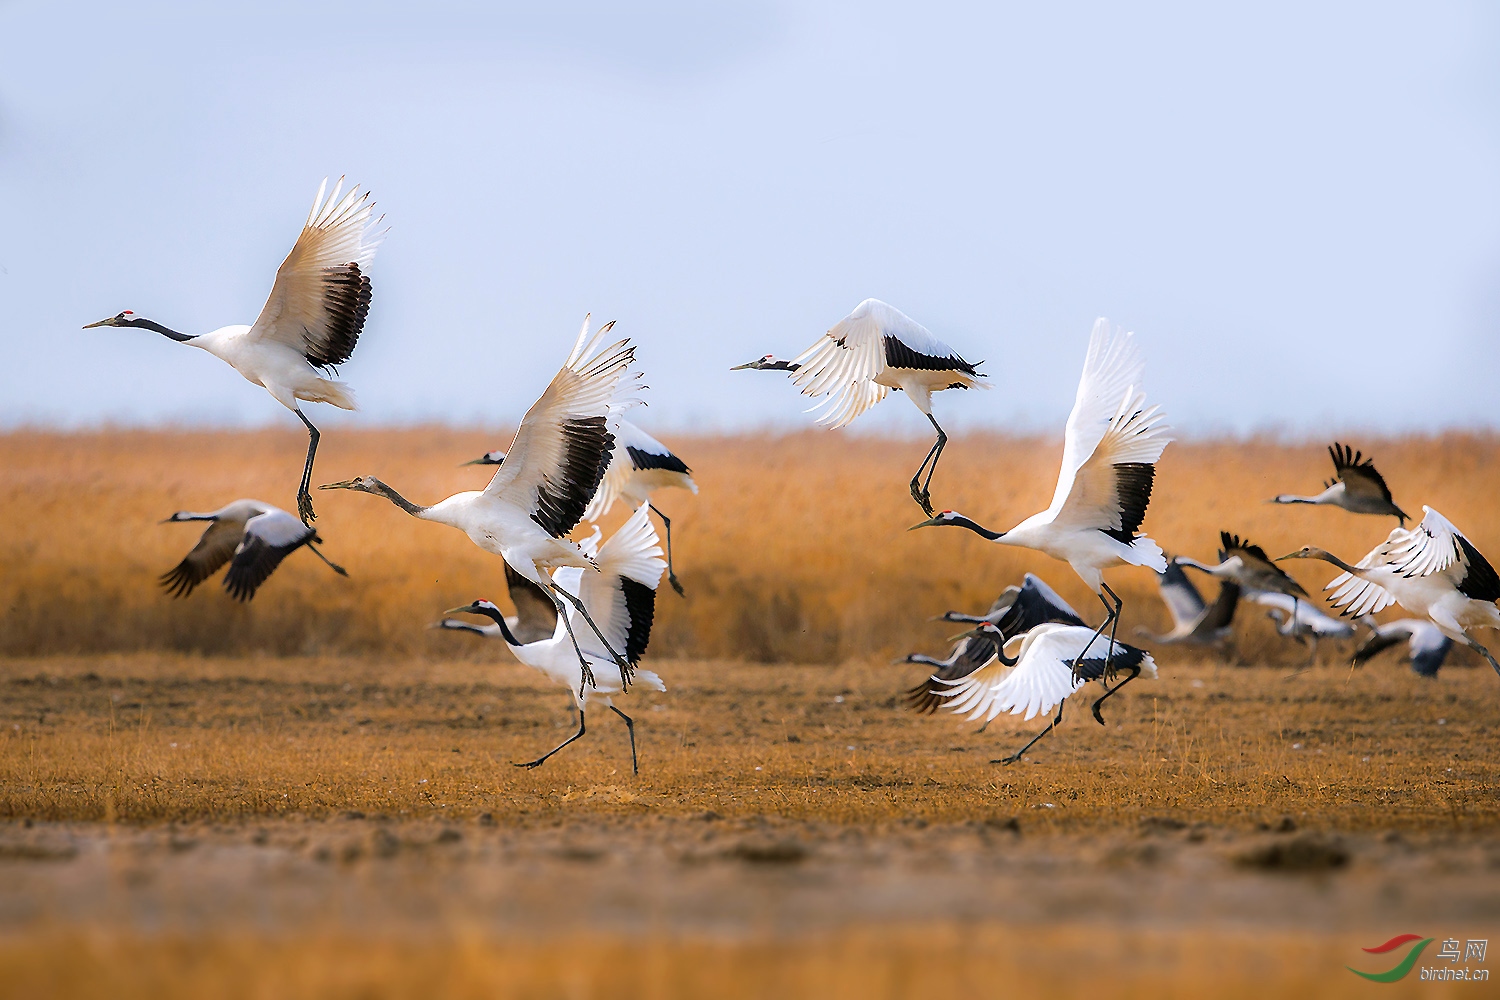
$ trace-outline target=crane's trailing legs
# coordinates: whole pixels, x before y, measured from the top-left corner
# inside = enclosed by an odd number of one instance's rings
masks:
[[[618,708],[611,704],[610,707],[626,724],[631,745],[633,774],[639,775],[638,762],[634,729],[633,719],[622,712]]]
[[[534,769],[568,745],[585,735],[585,712],[582,708],[578,710],[578,720],[579,728],[575,733],[552,750],[532,761],[516,763],[514,766]]]
[[[1063,714],[1063,704],[1059,703],[1057,713],[1049,724],[1022,747],[1008,757],[992,760],[991,763],[997,763],[1008,765],[1019,761],[1027,750],[1055,728],[1061,721]]]
[[[297,497],[299,515],[304,523],[309,524],[316,518],[313,507],[310,492],[310,484],[315,456],[320,437],[318,429],[313,425],[300,408],[296,407],[294,411],[309,430],[309,445],[303,474]]]
[[[331,561],[312,543],[308,543],[307,548],[339,575],[347,577],[348,573],[343,567]]]
[[[911,480],[910,489],[913,498],[928,516],[934,515],[934,509],[930,501],[930,484],[939,458],[948,440],[947,436],[932,414],[928,412],[927,417],[939,435],[937,439]],[[924,468],[927,472],[925,483],[921,480]]]
[[[558,597],[564,598],[576,608],[619,668],[623,685],[628,688],[634,669],[621,654],[616,651],[593,620],[583,602],[572,594],[555,584],[550,584],[559,615],[562,617],[583,666],[583,683],[588,686],[596,686],[593,674],[578,643],[565,609]]]
[[[1101,591],[1098,595],[1106,610],[1106,618],[1096,630],[1090,641],[1075,659],[1072,665],[1073,676],[1075,680],[1079,677],[1079,672],[1082,661],[1092,647],[1093,642],[1100,637],[1106,627],[1110,627],[1109,644],[1106,651],[1104,672],[1101,678],[1101,683],[1108,687],[1107,681],[1112,677],[1112,656],[1115,646],[1115,640],[1122,601],[1107,584],[1101,581]],[[1112,606],[1108,598],[1112,598],[1114,602]]]
[[[1137,665],[1130,668],[1130,674],[1112,688],[1106,686],[1106,692],[1092,704],[1091,710],[1094,717],[1101,726],[1105,725],[1100,708],[1103,702],[1116,693],[1124,686],[1139,676],[1141,672],[1141,667]]]
[[[684,589],[677,578],[673,567],[672,554],[671,527],[670,519],[651,503],[650,508],[662,521],[664,528],[668,580],[673,589],[681,596],[685,597]]]

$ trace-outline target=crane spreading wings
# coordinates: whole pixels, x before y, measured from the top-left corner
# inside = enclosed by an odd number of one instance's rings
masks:
[[[1159,407],[1147,407],[1141,385],[1145,365],[1132,334],[1100,318],[1093,328],[1075,403],[1066,426],[1063,459],[1055,494],[1048,509],[1058,527],[1095,528],[1128,545],[1136,536],[1149,502],[1154,480],[1154,465],[1171,439]]]
[[[326,200],[327,179],[323,181],[299,238],[281,266],[267,302],[249,332],[249,338],[274,341],[298,351],[313,367],[328,368],[344,363],[351,356],[364,325],[371,301],[370,278],[364,273],[385,234],[370,231],[380,220],[371,221],[374,206],[369,192],[355,186],[341,199],[342,177]]]
[[[833,429],[844,426],[886,397],[892,388],[874,381],[887,368],[954,372],[957,380],[966,386],[982,383],[974,367],[913,319],[884,302],[869,298],[792,362],[798,366],[792,380],[806,396],[829,396],[819,407],[827,407],[818,422]]]
[[[316,531],[291,514],[277,507],[248,519],[224,580],[225,589],[237,600],[248,601],[287,555],[304,545],[319,541]],[[334,567],[343,575],[343,570]]]
[[[1438,512],[1424,505],[1424,518],[1412,529],[1397,528],[1356,564],[1356,568],[1409,578],[1445,575],[1466,598],[1483,601],[1500,601],[1500,577],[1485,558],[1451,522]],[[1324,589],[1334,592],[1328,600],[1344,614],[1355,617],[1378,612],[1396,602],[1395,596],[1377,581],[1345,572],[1335,577]]]
[[[530,517],[553,537],[563,538],[579,523],[599,487],[614,441],[609,416],[625,402],[620,394],[637,387],[640,375],[629,371],[635,352],[625,339],[601,349],[600,344],[614,323],[605,324],[590,338],[588,316],[567,362],[535,404],[528,410],[499,468],[484,492],[530,512]]]

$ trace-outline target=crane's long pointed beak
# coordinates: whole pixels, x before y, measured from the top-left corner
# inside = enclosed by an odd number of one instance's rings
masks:
[[[355,488],[356,479],[321,485],[317,488],[321,490],[340,489],[351,489]]]
[[[731,371],[750,369],[754,367],[756,363],[753,362],[743,364],[734,366],[729,369]]]
[[[1276,558],[1274,561],[1278,562],[1296,558],[1301,558],[1300,553],[1294,552]]]
[[[935,516],[927,520],[912,526],[907,529],[908,531],[915,530],[922,527],[929,526],[934,526],[941,523],[938,517]]]
[[[113,317],[107,317],[105,319],[85,325],[80,329],[87,329],[113,325]]]
[[[476,613],[471,605],[448,609],[444,613],[445,615],[464,614],[472,614]],[[442,627],[439,625],[431,627]]]

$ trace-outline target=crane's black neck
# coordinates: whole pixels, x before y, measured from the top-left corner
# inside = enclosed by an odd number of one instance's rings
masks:
[[[475,609],[474,613],[483,615],[489,618],[498,625],[504,640],[511,646],[523,646],[510,630],[502,614],[498,609],[486,607],[480,607]]]
[[[430,508],[415,504],[407,500],[385,483],[371,477],[377,488],[379,495],[383,496],[412,516],[419,516]]]
[[[988,540],[995,541],[1001,538],[1006,533],[991,531],[969,518],[961,515],[957,515],[941,522],[941,524],[965,527]]]
[[[154,321],[143,317],[135,317],[128,321],[127,325],[154,331],[174,341],[181,343],[195,339],[195,337],[177,332]]]

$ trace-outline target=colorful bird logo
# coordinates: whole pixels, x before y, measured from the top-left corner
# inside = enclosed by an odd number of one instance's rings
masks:
[[[1361,977],[1371,981],[1383,983],[1392,983],[1400,980],[1409,974],[1423,951],[1434,939],[1408,933],[1399,935],[1376,947],[1361,949],[1367,953],[1374,954],[1387,954],[1410,942],[1417,942],[1397,965],[1387,971],[1378,973],[1366,972],[1346,966],[1352,972]]]

